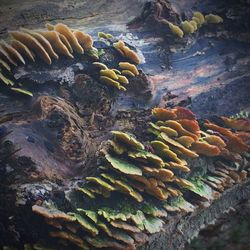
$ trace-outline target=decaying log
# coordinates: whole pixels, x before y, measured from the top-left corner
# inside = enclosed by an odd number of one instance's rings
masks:
[[[83,1],[76,0],[51,3],[47,1],[23,1],[20,7],[20,1],[5,2],[0,3],[0,35],[4,40],[7,36],[7,30],[17,29],[21,26],[34,29],[42,27],[47,22],[57,23],[62,21],[74,29],[82,29],[94,36],[94,46],[105,54],[100,56],[101,62],[115,65],[124,58],[111,46],[102,41],[97,41],[97,31],[105,31],[125,40],[131,48],[135,47],[143,63],[138,66],[139,76],[131,79],[126,92],[118,92],[113,88],[100,84],[97,72],[89,58],[78,55],[73,60],[65,59],[48,66],[41,63],[18,66],[14,71],[14,78],[34,92],[33,99],[27,99],[11,94],[0,86],[0,138],[4,137],[0,155],[0,247],[12,245],[22,250],[25,243],[32,244],[47,237],[48,227],[38,215],[32,213],[31,207],[35,205],[39,206],[44,202],[53,202],[64,212],[72,211],[79,202],[71,192],[84,182],[84,177],[96,174],[100,151],[103,146],[103,142],[110,138],[110,131],[119,130],[131,132],[144,142],[152,138],[145,132],[151,117],[151,108],[156,106],[165,107],[185,106],[191,109],[199,119],[222,115],[228,116],[249,111],[250,51],[249,39],[250,9],[249,0],[238,4],[234,1],[202,1],[196,1],[138,0],[124,1],[116,0],[110,5],[110,1]],[[149,237],[149,242],[138,249],[180,249],[203,228],[210,224],[230,208],[250,198],[250,182],[249,177],[243,182],[237,183],[224,191],[224,187],[215,190],[223,193],[210,203],[202,203],[191,213],[169,213],[164,230]],[[174,23],[190,18],[195,10],[206,13],[215,12],[223,17],[224,23],[220,25],[203,27],[194,34],[186,35],[181,39],[174,37],[162,20],[163,18]],[[216,171],[210,159],[202,157],[190,162],[194,173],[212,171]],[[69,227],[73,232],[78,228]]]

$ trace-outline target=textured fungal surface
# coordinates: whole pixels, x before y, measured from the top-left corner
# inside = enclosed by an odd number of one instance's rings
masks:
[[[250,4],[246,1],[232,2],[156,0],[150,1],[106,1],[24,1],[21,6],[19,1],[0,2],[0,200],[0,249],[52,249],[127,249],[181,249],[204,228],[239,205],[246,203],[250,196],[250,172],[249,68],[250,64],[249,25]]]

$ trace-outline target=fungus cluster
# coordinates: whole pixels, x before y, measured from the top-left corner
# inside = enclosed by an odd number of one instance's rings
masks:
[[[99,71],[100,76],[99,80],[104,83],[108,85],[110,85],[120,90],[125,91],[126,91],[126,88],[122,85],[126,84],[125,85],[129,84],[129,81],[127,77],[134,77],[138,75],[139,75],[139,73],[136,66],[135,65],[128,62],[120,62],[118,67],[122,70],[114,69],[109,69],[105,64],[98,62],[94,62],[93,65],[101,70]]]
[[[205,15],[205,16],[200,12],[196,11],[198,12],[194,12],[192,17],[191,20],[188,20],[182,21],[180,25],[179,26],[172,23],[163,18],[160,18],[159,21],[161,23],[167,25],[172,33],[177,36],[181,38],[185,35],[183,34],[192,34],[204,25],[209,24],[218,24],[223,22],[223,20],[220,16],[212,14]]]
[[[188,109],[178,107],[173,109],[153,108],[152,113],[152,120],[149,124],[148,132],[152,135],[152,141],[141,143],[134,135],[118,131],[112,131],[112,137],[105,145],[101,152],[97,176],[86,177],[83,184],[78,185],[74,192],[84,199],[84,204],[75,202],[75,210],[67,213],[46,205],[40,206],[34,205],[33,210],[36,214],[43,216],[50,229],[49,235],[65,245],[73,245],[82,249],[102,248],[121,249],[133,249],[147,242],[149,235],[160,231],[167,222],[167,214],[188,213],[194,211],[201,202],[211,201],[217,198],[223,190],[234,184],[246,180],[249,169],[249,138],[250,124],[249,120],[220,117],[220,125],[207,121],[198,122],[194,114]],[[215,166],[213,170],[209,169],[206,174],[194,177],[190,160],[200,157],[209,157]],[[195,195],[197,201],[193,200],[189,194]]]
[[[30,61],[33,62],[37,62],[37,58],[49,65],[54,61],[58,60],[62,56],[69,58],[74,58],[74,53],[82,54],[86,53],[93,60],[97,61],[95,65],[100,68],[100,81],[108,85],[111,85],[122,90],[126,90],[122,84],[128,84],[128,80],[126,76],[131,77],[138,75],[138,71],[135,65],[128,63],[122,61],[119,65],[121,71],[117,69],[108,69],[107,66],[99,62],[98,50],[93,47],[93,40],[91,36],[80,30],[73,30],[64,24],[60,23],[55,25],[47,24],[47,30],[40,29],[38,30],[33,30],[22,28],[17,31],[9,31],[9,36],[8,41],[0,40],[0,82],[4,83],[10,90],[30,96],[34,96],[31,92],[22,88],[22,83],[16,83],[11,73],[13,68],[19,65],[23,65]],[[132,62],[139,63],[139,59],[136,53],[130,49],[121,41],[116,44],[124,44],[119,48],[127,58]],[[111,39],[113,35],[99,32],[99,37],[107,39]]]
[[[54,26],[49,24],[45,25],[49,30],[31,30],[22,28],[17,31],[9,31],[10,36],[7,42],[3,40],[0,41],[0,78],[1,82],[8,86],[13,91],[32,96],[30,91],[20,88],[23,84],[16,83],[8,78],[6,75],[10,75],[12,68],[20,65],[25,64],[29,61],[35,62],[38,57],[45,63],[50,65],[53,60],[58,60],[59,56],[63,55],[73,59],[73,52],[83,54],[85,49],[87,51],[94,50],[92,37],[82,31],[76,30],[72,30],[67,26],[61,23],[59,23]]]

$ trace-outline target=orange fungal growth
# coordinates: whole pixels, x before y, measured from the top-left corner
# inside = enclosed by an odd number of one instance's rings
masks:
[[[209,129],[214,131],[218,132],[226,137],[228,141],[227,140],[226,146],[227,144],[226,148],[231,151],[237,153],[241,153],[246,152],[249,150],[249,146],[245,143],[244,144],[243,140],[231,131],[229,129],[221,127],[212,123],[208,122],[203,124],[205,125],[204,126]]]
[[[177,120],[178,123],[182,125],[183,128],[198,136],[199,138],[200,136],[200,128],[198,122],[195,120],[183,119],[179,119],[181,120]]]
[[[7,44],[3,39],[2,41],[1,39],[0,44],[2,47],[9,55],[13,60],[14,61],[16,62],[14,63],[20,63],[25,64],[25,61],[21,54],[14,48],[11,45]]]
[[[29,49],[33,50],[40,58],[48,64],[50,64],[52,63],[51,59],[49,55],[38,40],[30,35],[24,32],[16,31],[11,31],[10,34],[13,38],[21,42],[26,45]]]
[[[28,47],[19,41],[17,40],[11,40],[11,46],[16,49],[19,53],[23,55],[27,58],[34,62],[35,62],[35,56]]]
[[[47,39],[40,34],[36,32],[26,29],[23,29],[21,30],[29,34],[39,41],[40,43],[49,55],[50,56],[56,59],[59,59],[59,57],[55,52],[50,43]]]
[[[166,126],[167,126],[177,131],[178,135],[181,136],[189,136],[193,138],[195,140],[199,139],[197,138],[199,137],[195,134],[190,132],[184,128],[183,128],[181,124],[176,121],[172,120],[167,120],[169,121],[165,121]]]
[[[65,36],[69,42],[73,49],[75,51],[80,54],[83,54],[84,52],[83,48],[82,48],[77,39],[74,35],[73,33],[69,28],[69,27],[61,23],[59,23],[54,26],[54,30]]]
[[[152,115],[158,120],[164,121],[172,119],[175,119],[177,117],[175,113],[173,111],[165,109],[166,108],[154,108],[152,111]]]
[[[222,116],[221,119],[223,120],[225,125],[230,128],[237,130],[246,132],[250,132],[250,120],[246,119],[235,119],[229,118]]]
[[[195,141],[192,137],[188,136],[182,136],[178,138],[176,138],[176,142],[177,141],[184,146],[189,148]]]
[[[80,45],[86,50],[91,49],[93,46],[93,41],[92,37],[88,34],[87,34],[84,32],[83,31],[75,30],[73,33],[77,39]]]
[[[0,59],[1,59],[7,63],[12,65],[17,66],[17,63],[12,59],[7,51],[5,51],[5,50],[0,44]]]
[[[192,144],[191,149],[197,153],[200,154],[211,157],[220,155],[220,150],[217,146],[213,145],[210,144],[206,142],[197,141]]]
[[[113,44],[114,48],[123,56],[127,58],[133,62],[137,64],[141,63],[140,62],[139,55],[138,57],[137,53],[132,50],[127,46],[125,44],[123,41],[119,40],[119,41]]]
[[[214,135],[209,135],[203,138],[206,142],[207,142],[212,145],[214,145],[220,148],[224,148],[226,147],[226,143],[218,136]]]
[[[191,120],[195,119],[195,117],[194,113],[190,110],[186,108],[181,107],[177,107],[173,109],[173,110],[177,117],[177,119],[187,119]]]
[[[58,33],[59,37],[62,42],[67,48],[72,55],[73,51],[72,47],[69,42],[67,38],[62,34]]]
[[[52,44],[54,49],[57,53],[65,55],[71,58],[73,58],[73,56],[65,45],[61,40],[58,32],[54,31],[40,31],[42,32],[38,32],[42,35]]]

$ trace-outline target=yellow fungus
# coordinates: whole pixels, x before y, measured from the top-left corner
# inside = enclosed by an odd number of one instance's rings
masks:
[[[206,15],[205,18],[206,22],[209,23],[215,24],[222,23],[223,21],[223,20],[219,15],[209,14],[210,15]]]
[[[5,61],[6,61],[12,65],[17,66],[16,62],[11,58],[9,54],[5,51],[3,47],[0,45],[0,58]]]
[[[169,27],[172,33],[176,35],[181,38],[182,38],[184,34],[182,30],[176,25],[172,24],[173,23],[168,22]]]
[[[189,23],[191,22],[185,21],[181,23],[181,27],[184,32],[188,34],[190,33],[194,33],[194,27]]]
[[[119,82],[112,79],[106,76],[100,76],[100,81],[106,83],[108,85],[114,86],[115,87],[119,89],[121,88],[119,87],[121,87]]]
[[[100,75],[102,76],[106,76],[112,79],[117,80],[118,80],[118,77],[115,72],[109,69],[103,69],[101,70],[100,71]]]
[[[106,70],[109,68],[104,64],[99,62],[94,62],[93,65],[101,69]]]
[[[11,69],[9,65],[8,66],[8,62],[7,64],[4,60],[0,59],[0,65],[4,68],[9,71],[11,71]]]
[[[192,17],[192,21],[194,21],[196,23],[198,28],[200,28],[202,24],[201,25],[200,19],[196,17]]]
[[[120,71],[117,69],[112,69],[115,73],[121,75],[121,71]]]
[[[199,19],[199,24],[202,25],[205,21],[204,15],[200,12],[196,11],[198,12],[194,12],[193,15],[193,17],[195,17]]]
[[[100,32],[98,32],[98,36],[99,38],[108,39],[112,39],[113,37],[114,36],[108,33]]]
[[[15,83],[11,80],[7,78],[3,75],[1,71],[0,72],[0,81],[1,81],[7,85],[9,85],[13,86],[14,84]]]
[[[120,72],[124,75],[131,76],[131,77],[135,77],[134,73],[128,70],[123,70]]]
[[[195,32],[198,28],[198,27],[197,23],[193,20],[189,21],[189,22],[193,27]]]
[[[50,31],[54,30],[54,25],[50,24],[51,23],[47,23],[46,22],[45,27]]]
[[[129,83],[128,79],[124,76],[120,75],[117,75],[118,79],[119,82],[124,84],[128,84]]]
[[[133,64],[126,62],[120,62],[119,65],[120,68],[124,70],[128,70],[130,71],[135,75],[139,75],[139,71],[138,71],[136,66]]]

